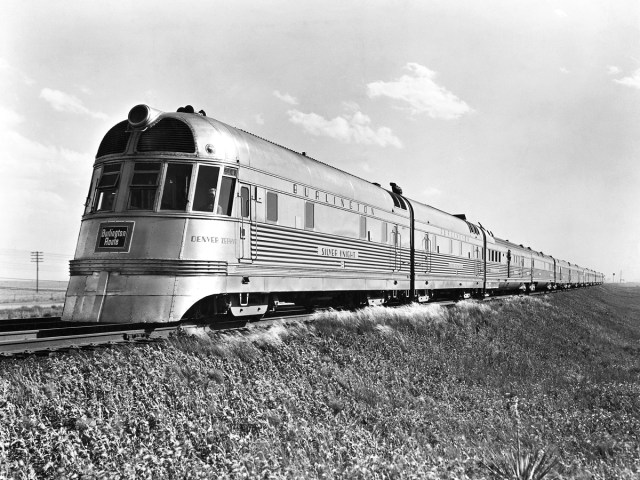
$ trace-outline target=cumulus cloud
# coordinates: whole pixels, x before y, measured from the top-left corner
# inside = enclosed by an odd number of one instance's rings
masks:
[[[282,101],[290,105],[298,105],[298,100],[293,96],[287,93],[282,93],[277,90],[275,90],[274,92],[273,90],[273,95]]]
[[[427,113],[431,118],[450,119],[456,119],[473,111],[467,104],[445,88],[435,83],[436,73],[426,67],[416,63],[408,63],[405,67],[410,73],[390,82],[378,81],[367,84],[367,93],[370,98],[387,97],[401,102],[407,105],[412,114]]]
[[[607,66],[607,74],[612,75],[616,75],[620,73],[621,73],[621,69],[619,67],[610,65],[611,66]]]
[[[16,126],[24,121],[24,117],[17,113],[12,110],[0,106],[0,129],[5,130],[9,130]]]
[[[394,135],[390,128],[386,127],[372,128],[370,118],[362,112],[348,113],[329,120],[316,113],[304,113],[297,110],[291,110],[287,112],[290,122],[296,125],[300,125],[304,130],[313,135],[330,137],[345,143],[356,143],[366,145],[377,145],[381,147],[391,146],[402,149],[402,143],[399,138]]]
[[[56,235],[55,232],[77,232],[79,218],[82,212],[93,161],[93,153],[80,153],[60,146],[47,144],[31,139],[19,132],[20,125],[25,120],[17,113],[0,105],[0,155],[3,160],[0,164],[0,182],[0,205],[11,205],[20,204],[20,208],[10,208],[0,209],[0,224],[12,226],[6,230],[4,241],[9,245],[24,245],[25,240],[29,239],[25,248],[44,248],[53,251],[73,252],[73,244],[68,244],[70,237],[72,242],[75,237],[67,235]]]
[[[393,146],[399,149],[403,147],[402,143],[399,138],[394,135],[389,127],[371,128],[371,118],[360,112],[347,113],[329,120],[315,113],[304,113],[297,110],[288,110],[289,120],[294,124],[302,126],[305,131],[313,135],[333,138],[345,143],[351,143],[382,146],[380,147]]]
[[[35,81],[21,70],[13,66],[4,58],[0,58],[0,72],[4,73],[0,77],[4,77],[8,78],[11,77],[29,86],[34,85]]]
[[[628,76],[621,79],[615,79],[614,82],[627,86],[640,89],[640,67],[630,76]]]
[[[108,119],[107,115],[101,112],[94,112],[85,107],[80,99],[70,94],[57,90],[45,88],[40,91],[40,97],[46,101],[56,110],[62,112],[68,112],[77,114],[86,115],[99,119]]]

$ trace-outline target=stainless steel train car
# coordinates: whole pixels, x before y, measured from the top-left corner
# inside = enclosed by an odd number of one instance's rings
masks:
[[[112,127],[99,145],[74,259],[70,264],[70,280],[63,313],[63,320],[105,322],[150,322],[219,317],[256,317],[294,305],[305,307],[374,305],[402,302],[425,302],[443,296],[466,297],[490,295],[507,289],[527,291],[601,283],[602,275],[498,238],[482,226],[405,197],[396,184],[387,189],[216,120],[188,106],[173,112],[161,112],[140,104],[129,111],[128,119]]]

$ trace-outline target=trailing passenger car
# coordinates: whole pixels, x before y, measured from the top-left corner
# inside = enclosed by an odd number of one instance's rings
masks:
[[[127,119],[110,128],[99,146],[74,259],[70,265],[70,279],[63,315],[63,320],[105,322],[153,322],[217,316],[253,317],[294,304],[306,307],[374,305],[402,302],[427,302],[436,297],[464,297],[490,295],[500,291],[550,289],[602,283],[603,275],[498,238],[482,226],[405,197],[397,184],[387,189],[239,129],[234,128],[187,107],[166,113],[139,104],[130,111]]]

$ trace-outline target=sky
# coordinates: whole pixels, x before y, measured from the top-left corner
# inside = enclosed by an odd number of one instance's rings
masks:
[[[0,29],[0,278],[31,278],[36,274],[30,251],[45,252],[39,278],[65,280],[76,243],[96,151],[104,134],[140,102],[167,112],[189,103],[219,121],[241,128],[375,183],[398,183],[408,197],[483,224],[497,236],[574,263],[630,281],[640,281],[640,4],[637,0],[493,0],[248,1],[45,1],[3,0]]]

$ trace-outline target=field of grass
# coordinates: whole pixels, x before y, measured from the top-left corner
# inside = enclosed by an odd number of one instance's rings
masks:
[[[499,478],[499,472],[545,454],[543,464],[553,468],[545,478],[602,479],[640,479],[640,289],[607,285],[543,297],[523,297],[482,304],[464,302],[451,309],[433,306],[393,309],[371,308],[356,313],[336,312],[323,313],[314,324],[237,335],[190,337],[180,335],[167,342],[0,361],[0,478],[417,478],[480,479]]]
[[[64,298],[68,281],[55,281],[43,280],[38,283],[38,292],[36,292],[36,284],[35,280],[0,280],[0,307],[4,304],[11,304],[20,303],[28,306],[44,302],[49,303],[57,303],[64,302]]]

